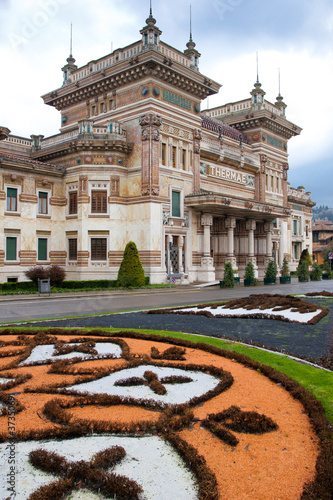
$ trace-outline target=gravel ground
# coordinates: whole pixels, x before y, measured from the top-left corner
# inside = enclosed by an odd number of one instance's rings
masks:
[[[50,321],[43,323],[39,323],[35,326],[74,327],[99,327],[155,329],[186,332],[231,339],[251,343],[298,356],[316,360],[328,357],[333,350],[333,299],[306,299],[306,301],[322,306],[327,307],[330,313],[315,325],[305,325],[274,320],[234,318],[207,318],[202,316],[188,315],[129,313],[87,318]]]

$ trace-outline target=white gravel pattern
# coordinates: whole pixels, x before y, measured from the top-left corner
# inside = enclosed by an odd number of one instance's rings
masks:
[[[128,455],[111,471],[136,481],[143,488],[144,493],[140,495],[140,500],[194,500],[198,498],[196,485],[194,477],[175,450],[160,438],[156,436],[150,436],[138,438],[107,435],[101,435],[61,441],[20,442],[15,444],[15,458],[16,462],[15,487],[17,500],[25,500],[41,486],[49,484],[58,478],[49,473],[45,473],[35,468],[29,463],[28,458],[30,451],[41,449],[56,453],[71,461],[85,460],[89,461],[95,453],[114,446],[122,446]],[[6,476],[9,471],[9,453],[5,443],[0,445],[0,499],[6,499],[9,495]],[[87,490],[81,490],[70,495],[71,500],[84,500],[105,499],[103,495],[97,495]]]
[[[87,392],[90,394],[102,394],[115,395],[125,397],[130,397],[136,399],[148,399],[169,404],[182,404],[187,402],[192,398],[200,396],[213,389],[217,386],[220,380],[214,376],[198,371],[190,371],[169,367],[160,367],[149,365],[145,365],[118,371],[97,380],[92,381],[68,387],[69,390],[73,389],[78,392]],[[118,386],[114,385],[116,381],[133,377],[142,377],[147,370],[156,373],[160,381],[162,377],[173,375],[178,375],[192,378],[192,382],[177,384],[164,384],[168,392],[164,395],[157,395],[147,385],[126,387]]]
[[[194,312],[205,311],[210,312],[214,316],[243,316],[262,314],[269,316],[282,316],[287,319],[301,323],[306,323],[319,314],[321,311],[320,309],[314,312],[306,313],[292,312],[291,310],[292,308],[280,311],[273,311],[274,308],[266,309],[254,309],[248,310],[243,308],[233,309],[226,308],[222,306],[215,308],[208,307],[202,308],[194,307],[179,309],[173,312],[177,313],[177,311],[186,312]]]
[[[74,352],[62,355],[56,356],[54,354],[55,348],[53,344],[47,345],[40,345],[35,347],[28,358],[19,365],[24,365],[31,364],[43,361],[50,359],[53,362],[63,359],[69,359],[77,357],[81,358],[83,360],[91,360],[96,359],[100,356],[113,354],[116,358],[120,358],[122,355],[122,351],[121,347],[115,344],[111,343],[96,343],[95,349],[98,351],[98,356],[94,355],[77,352]],[[81,344],[75,343],[67,345],[79,345]]]

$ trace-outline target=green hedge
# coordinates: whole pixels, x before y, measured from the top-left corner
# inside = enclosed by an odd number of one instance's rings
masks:
[[[100,289],[117,288],[117,280],[99,280],[77,281],[64,281],[59,289],[85,290],[83,289]],[[37,288],[31,280],[27,282],[7,283],[0,284],[0,292],[8,293],[23,292],[36,292]],[[150,283],[150,278],[145,276],[145,286],[148,286]],[[56,289],[59,287],[54,287],[52,288]]]
[[[1,287],[1,291],[4,292],[9,292],[26,291],[30,291],[34,292],[38,290],[36,286],[33,282],[29,281],[27,282],[7,283],[3,283],[0,285]]]

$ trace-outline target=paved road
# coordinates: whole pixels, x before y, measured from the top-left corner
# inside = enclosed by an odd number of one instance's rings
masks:
[[[221,289],[217,286],[202,288],[196,288],[192,286],[182,286],[170,289],[160,289],[129,291],[122,291],[90,292],[71,294],[56,294],[49,296],[38,297],[37,295],[21,296],[1,296],[0,301],[0,323],[29,321],[37,319],[65,317],[100,314],[111,312],[122,312],[197,303],[228,300],[234,298],[247,296],[254,293],[291,294],[325,290],[333,292],[333,280],[317,282],[299,283],[294,279],[290,285],[277,285],[246,288],[241,284],[232,289]]]

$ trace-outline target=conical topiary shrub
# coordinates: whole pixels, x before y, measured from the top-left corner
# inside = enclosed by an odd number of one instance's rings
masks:
[[[270,260],[265,271],[264,284],[272,284],[276,282],[277,271],[277,267],[275,261],[271,260]]]
[[[248,262],[245,269],[244,280],[244,286],[256,286],[258,283],[255,277],[255,271],[254,266],[252,262]]]
[[[225,288],[230,288],[235,286],[234,277],[234,271],[233,271],[231,263],[225,263],[224,268],[224,280],[223,278],[222,286]]]
[[[122,287],[141,287],[145,285],[145,277],[144,270],[141,263],[136,245],[134,242],[129,242],[126,246],[122,262],[118,272],[117,286]]]
[[[286,257],[284,257],[283,261],[282,270],[281,268],[280,284],[287,284],[291,283],[291,279],[288,262]]]

